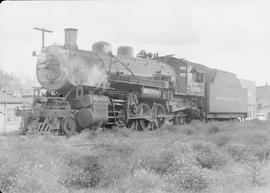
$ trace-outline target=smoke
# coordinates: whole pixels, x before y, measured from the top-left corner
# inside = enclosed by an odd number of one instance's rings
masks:
[[[68,62],[64,63],[65,64],[61,67],[61,71],[68,75],[69,82],[74,85],[82,85],[96,87],[102,87],[106,84],[107,80],[107,76],[105,67],[104,63],[99,60],[91,58],[87,58],[75,57],[73,59],[69,58]]]
[[[90,69],[89,67],[87,75],[86,77],[86,81],[82,84],[84,84],[88,86],[95,86],[100,87],[105,85],[107,81],[107,76],[104,65],[100,64],[96,65],[93,65]]]

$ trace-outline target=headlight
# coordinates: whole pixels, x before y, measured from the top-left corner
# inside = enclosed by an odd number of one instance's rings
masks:
[[[47,58],[47,54],[44,52],[42,52],[38,54],[37,58],[39,63],[44,63],[45,62]]]

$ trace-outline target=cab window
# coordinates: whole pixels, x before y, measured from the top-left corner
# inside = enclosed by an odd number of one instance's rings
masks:
[[[204,81],[204,74],[196,71],[194,70],[192,73],[192,79],[194,82],[203,83]]]

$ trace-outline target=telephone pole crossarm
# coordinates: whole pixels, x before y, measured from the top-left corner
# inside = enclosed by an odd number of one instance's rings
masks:
[[[39,28],[35,27],[32,29],[37,30],[42,32],[42,48],[44,48],[44,34],[45,32],[50,33],[54,32],[53,31],[42,28]]]

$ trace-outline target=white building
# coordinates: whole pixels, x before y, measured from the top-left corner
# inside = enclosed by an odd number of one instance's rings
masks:
[[[261,120],[270,120],[270,86],[266,84],[265,86],[259,86],[256,88],[256,92],[257,108],[257,118]]]
[[[256,117],[256,85],[255,81],[247,80],[240,79],[240,83],[242,88],[246,88],[247,89],[248,97],[248,117],[246,118],[251,119],[257,118]]]
[[[0,133],[10,132],[11,131],[15,131],[19,129],[20,123],[20,117],[18,117],[15,115],[15,111],[17,106],[22,106],[22,105],[31,103],[31,99],[27,98],[13,97],[15,96],[4,94],[5,93],[0,93]]]

